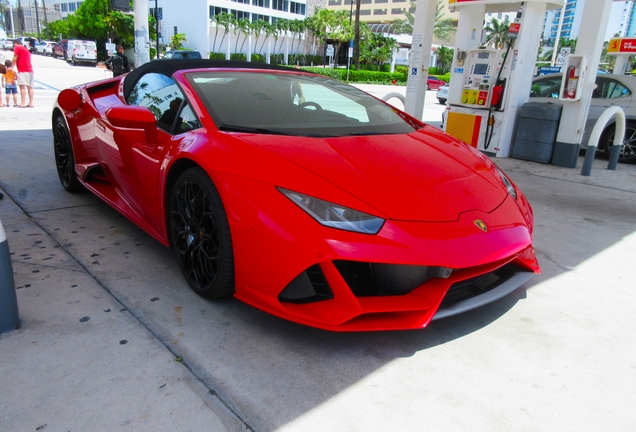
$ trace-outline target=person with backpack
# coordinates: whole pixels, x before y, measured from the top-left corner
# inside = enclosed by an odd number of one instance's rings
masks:
[[[106,67],[112,70],[114,78],[130,71],[129,61],[127,57],[124,53],[124,48],[120,45],[116,45],[116,51],[105,63]]]

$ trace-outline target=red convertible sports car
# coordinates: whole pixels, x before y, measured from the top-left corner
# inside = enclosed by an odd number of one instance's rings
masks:
[[[527,199],[502,171],[477,150],[347,84],[326,77],[275,66],[205,60],[167,60],[148,63],[126,75],[61,91],[52,113],[55,161],[62,186],[70,192],[88,189],[175,252],[186,281],[198,294],[211,299],[231,296],[286,320],[333,331],[356,331],[423,328],[433,319],[446,317],[489,303],[515,290],[540,270],[532,245],[533,214]]]

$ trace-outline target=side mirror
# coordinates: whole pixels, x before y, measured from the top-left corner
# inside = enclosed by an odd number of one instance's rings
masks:
[[[154,114],[148,109],[144,107],[134,106],[113,106],[106,111],[106,117],[113,126],[121,128],[136,129],[144,129],[147,143],[154,145],[158,142],[158,138],[156,120]]]

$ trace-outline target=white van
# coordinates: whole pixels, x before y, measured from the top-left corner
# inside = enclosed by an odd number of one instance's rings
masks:
[[[81,63],[89,63],[95,65],[97,62],[97,50],[95,41],[79,40],[67,40],[67,53],[66,60],[74,64]]]

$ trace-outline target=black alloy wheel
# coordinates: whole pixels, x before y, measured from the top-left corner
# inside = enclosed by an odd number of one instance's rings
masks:
[[[54,154],[58,176],[63,187],[69,192],[80,192],[83,188],[77,177],[74,167],[74,162],[73,147],[69,131],[62,115],[55,118],[53,127],[54,147]]]
[[[208,175],[200,168],[190,168],[180,175],[170,195],[169,214],[169,231],[171,246],[175,249],[182,273],[193,290],[203,297],[214,299],[230,297],[234,294],[234,265],[233,250],[228,220],[219,194]]]
[[[627,121],[624,137],[623,146],[619,155],[618,161],[622,163],[636,163],[636,122],[632,121]],[[615,132],[615,125],[611,125],[604,135],[602,144],[604,152],[607,156],[611,156],[611,150],[614,142]]]

